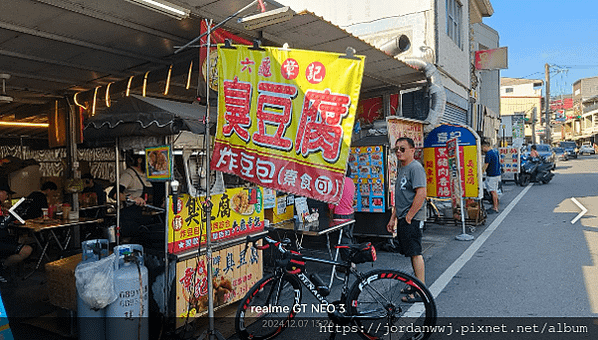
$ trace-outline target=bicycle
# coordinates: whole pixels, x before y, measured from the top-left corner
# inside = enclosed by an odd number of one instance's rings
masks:
[[[280,256],[275,262],[274,272],[264,277],[254,285],[240,302],[235,319],[236,334],[242,339],[270,339],[280,334],[285,328],[314,326],[319,328],[327,326],[332,340],[337,333],[357,333],[366,339],[428,339],[436,322],[436,307],[431,293],[419,280],[401,271],[390,269],[378,269],[363,273],[359,272],[352,263],[374,262],[376,258],[375,250],[370,243],[350,245],[337,245],[348,253],[348,259],[339,262],[326,259],[304,256],[298,252],[286,249],[291,240],[276,241],[264,235],[246,237],[246,245],[251,242],[254,248],[263,250],[273,246]],[[340,300],[330,302],[325,298],[331,291],[315,273],[308,277],[305,267],[305,262],[311,262],[337,266],[345,273]],[[302,300],[302,285],[319,301],[315,311],[326,313],[331,323],[325,324],[320,320],[296,320],[297,313],[306,311]],[[403,302],[400,297],[409,294],[418,294],[421,298],[421,302],[411,303]],[[349,288],[349,278],[355,276],[356,280]],[[258,240],[265,240],[265,245],[257,245]]]

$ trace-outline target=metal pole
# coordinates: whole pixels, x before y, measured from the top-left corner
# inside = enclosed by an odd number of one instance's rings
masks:
[[[120,245],[120,213],[121,215],[120,208],[120,172],[119,161],[120,163],[119,156],[119,139],[120,138],[116,137],[115,146],[115,159],[116,165],[115,174],[116,178],[115,182],[116,188],[116,231],[115,229],[116,237],[116,245]]]
[[[174,51],[174,54],[176,54],[192,45],[193,44],[198,41],[203,37],[207,35],[208,35],[208,46],[210,46],[209,43],[209,36],[211,33],[211,31],[215,30],[222,26],[227,22],[235,17],[258,2],[258,0],[254,0],[254,1],[228,17],[221,22],[216,25],[213,29],[208,28],[208,29],[205,33],[201,34],[200,35]],[[209,64],[209,58],[208,60],[208,66]],[[210,20],[211,24],[212,20]],[[209,53],[209,49],[208,47],[208,51]]]
[[[546,125],[545,130],[545,136],[546,144],[551,144],[551,139],[550,118],[550,66],[547,62],[545,65],[545,121]]]
[[[206,199],[205,203],[206,231],[206,250],[208,297],[208,320],[209,324],[208,329],[199,339],[206,338],[210,340],[217,338],[224,340],[224,338],[219,332],[215,330],[214,321],[213,281],[212,280],[213,276],[212,269],[211,227],[211,218],[212,204],[210,194],[210,167],[209,169],[211,138],[209,132],[210,95],[210,77],[211,73],[210,66],[210,58],[212,23],[211,19],[207,25],[207,47],[206,57],[207,63],[206,88],[206,111],[204,119],[205,124],[204,139],[207,138],[205,160],[206,158]]]

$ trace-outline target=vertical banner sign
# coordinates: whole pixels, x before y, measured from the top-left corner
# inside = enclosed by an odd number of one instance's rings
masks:
[[[211,169],[234,174],[258,185],[331,203],[338,202],[342,194],[343,180],[349,154],[352,131],[364,68],[364,57],[347,58],[342,54],[272,48],[267,47],[262,50],[251,49],[244,46],[229,48],[219,45],[218,56],[219,77],[218,126],[211,165]]]
[[[351,176],[355,184],[356,189],[355,196],[356,202],[354,210],[358,212],[386,212],[384,176],[385,172],[384,165],[384,148],[381,146],[367,146],[353,147],[349,159],[349,165],[351,168]]]
[[[451,197],[451,201],[454,213],[461,205],[461,200],[463,196],[463,192],[461,185],[461,170],[458,143],[457,138],[452,138],[446,142],[446,147],[448,164],[450,177]]]
[[[451,178],[447,148],[447,142],[451,139],[456,138],[457,140],[460,169],[460,173],[462,193],[462,197],[469,198],[481,198],[483,193],[482,190],[482,175],[480,159],[481,159],[481,149],[478,135],[468,127],[457,125],[441,124],[427,135],[424,141],[424,166],[427,178],[427,197],[440,197],[447,198],[452,197]]]

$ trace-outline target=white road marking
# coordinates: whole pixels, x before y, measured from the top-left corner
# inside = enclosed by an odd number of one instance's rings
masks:
[[[432,285],[428,287],[435,300],[446,286],[463,267],[473,256],[502,222],[515,206],[523,197],[534,183],[530,183],[497,217],[487,229],[466,249],[464,253],[451,264],[437,279]],[[422,303],[416,303],[405,313],[404,317],[419,317],[424,311],[424,307]]]

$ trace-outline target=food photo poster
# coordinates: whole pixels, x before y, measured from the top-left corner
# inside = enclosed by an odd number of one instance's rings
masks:
[[[147,178],[150,180],[170,180],[172,176],[172,172],[171,151],[170,146],[158,146],[156,147],[150,147],[145,149],[146,160]]]

